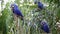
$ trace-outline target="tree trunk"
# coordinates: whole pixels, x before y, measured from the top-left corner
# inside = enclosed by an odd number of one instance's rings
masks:
[[[15,34],[20,34],[20,28],[18,20],[18,18],[14,13],[13,16],[14,14],[14,18],[15,30]]]

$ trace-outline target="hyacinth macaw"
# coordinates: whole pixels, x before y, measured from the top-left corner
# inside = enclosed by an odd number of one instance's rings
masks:
[[[11,4],[11,7],[13,12],[16,16],[21,18],[21,20],[23,20],[23,16],[22,12],[21,12],[16,4]]]
[[[38,2],[38,7],[39,9],[43,9],[43,4],[40,2]]]
[[[36,0],[34,0],[34,3],[37,4],[39,9],[43,9],[43,4],[40,2]]]
[[[22,24],[23,27],[24,23],[24,17],[22,13],[19,9],[17,5],[18,4],[11,4],[11,8],[13,13],[14,19],[15,20],[18,22],[18,18],[19,18],[23,21]]]
[[[48,25],[46,20],[45,19],[41,21],[41,29],[47,33],[51,32],[50,31],[49,29],[49,25]]]

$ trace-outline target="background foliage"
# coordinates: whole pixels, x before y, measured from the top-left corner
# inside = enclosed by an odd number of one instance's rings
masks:
[[[33,4],[34,0],[31,0],[31,3],[30,1],[29,3],[30,0],[15,0],[14,2],[17,3],[19,7],[19,8],[22,12],[24,16],[25,20],[24,18],[25,25],[23,29],[23,33],[25,34],[29,34],[29,33],[32,34],[32,33],[35,34],[45,33],[42,31],[40,30],[42,29],[38,30],[38,26],[41,25],[39,23],[39,19],[41,19],[41,20],[45,18],[48,22],[50,27],[51,33],[53,34],[57,34],[58,32],[57,31],[57,27],[55,26],[57,21],[60,20],[60,0],[38,0],[40,1],[44,4],[49,5],[44,7],[46,8],[41,11],[37,10],[37,11],[36,13],[37,5]],[[2,0],[1,5],[1,14],[3,15],[0,15],[0,32],[1,30],[3,34],[13,34],[11,32],[11,28],[14,27],[13,18],[12,12],[10,8],[10,4],[13,3],[13,2],[14,1],[8,2],[4,5],[4,0]],[[20,21],[20,25],[22,22],[20,19]],[[34,26],[32,28],[31,25],[32,25]],[[2,7],[5,6],[5,8]],[[19,26],[23,27],[21,25]],[[34,25],[32,24],[36,24]],[[27,31],[28,33],[26,33]],[[23,1],[23,2],[22,3],[22,1]],[[30,23],[30,24],[29,25],[29,23]],[[22,28],[21,27],[21,29],[22,29]],[[33,33],[33,32],[34,32],[35,33]]]

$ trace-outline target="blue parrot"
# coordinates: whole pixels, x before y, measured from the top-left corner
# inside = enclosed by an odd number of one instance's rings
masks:
[[[34,0],[34,3],[37,4],[39,9],[43,9],[44,8],[42,3],[36,0]]]
[[[40,2],[38,2],[38,7],[39,9],[43,9],[43,4]]]
[[[18,16],[16,17],[20,17],[22,21],[23,19],[23,17],[22,12],[21,12],[16,4],[11,4],[11,7],[14,14]]]
[[[47,33],[51,32],[50,31],[49,29],[49,25],[48,25],[46,20],[45,19],[41,21],[41,29]]]

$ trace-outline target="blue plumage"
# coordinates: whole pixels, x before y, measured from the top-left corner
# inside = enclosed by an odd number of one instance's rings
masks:
[[[24,17],[23,16],[21,12],[16,4],[11,4],[12,9],[13,13],[17,15],[18,16]]]
[[[38,2],[38,8],[43,9],[43,4],[40,2]]]
[[[41,23],[42,27],[40,28],[47,33],[49,33],[50,32],[49,27],[49,25],[48,25],[46,20],[43,20]]]
[[[39,9],[43,9],[44,8],[42,3],[36,0],[34,0],[34,3],[37,4]]]

